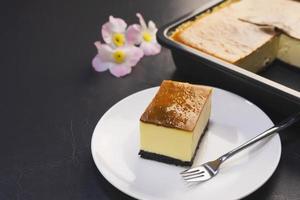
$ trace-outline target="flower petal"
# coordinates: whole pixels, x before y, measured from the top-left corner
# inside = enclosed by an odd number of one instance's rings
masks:
[[[111,64],[112,64],[111,62],[107,62],[102,60],[99,54],[98,54],[93,58],[92,63],[92,65],[95,70],[96,71],[101,72],[105,71],[110,68],[111,68]]]
[[[128,44],[137,44],[137,45],[141,43],[142,39],[141,38],[142,31],[141,30],[141,26],[137,24],[134,24],[129,26],[126,32],[126,37]]]
[[[152,34],[156,34],[157,30],[156,26],[154,22],[150,20],[148,23],[148,28],[149,32],[154,33]]]
[[[127,25],[125,21],[123,19],[119,18],[115,18],[112,16],[110,16],[109,19],[109,21],[111,25],[111,30],[115,33],[124,33],[126,29]]]
[[[103,23],[101,31],[103,40],[107,43],[111,43],[112,41],[112,35],[113,33],[111,29],[111,25],[110,22],[108,22],[104,24]]]
[[[126,75],[131,73],[132,70],[131,67],[129,67],[125,65],[116,65],[110,68],[109,69],[111,73],[112,74],[117,77],[122,77]]]
[[[94,45],[95,45],[97,49],[101,48],[101,44],[102,45],[100,41],[96,41],[95,43],[94,41]]]
[[[140,13],[137,13],[136,15],[139,19],[139,21],[141,25],[142,29],[147,29],[147,26],[143,17]]]
[[[102,61],[106,61],[106,62],[114,60],[112,58],[113,51],[112,47],[106,44],[102,44],[100,43],[102,42],[98,41],[94,43],[98,51],[98,54]]]
[[[126,52],[127,56],[125,63],[125,65],[130,66],[128,67],[132,67],[136,65],[140,60],[143,56],[144,55],[143,50],[135,46],[128,46],[122,49]]]
[[[111,43],[112,41],[112,37],[114,33],[124,33],[126,29],[127,25],[125,21],[123,19],[119,18],[115,18],[112,16],[109,17],[109,22],[106,22],[102,27],[101,31],[103,39],[106,43]]]
[[[142,42],[140,46],[141,50],[142,49],[144,53],[144,55],[148,56],[151,55],[155,55],[159,53],[160,53],[161,49],[161,46],[155,41],[153,42]]]

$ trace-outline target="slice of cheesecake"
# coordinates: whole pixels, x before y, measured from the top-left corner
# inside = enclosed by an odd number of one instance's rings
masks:
[[[196,20],[187,22],[178,28],[171,36],[173,40],[177,41],[213,56],[246,69],[253,72],[257,72],[261,70],[276,58],[278,43],[276,32],[270,29],[266,30],[256,25],[239,20],[239,14],[247,9],[244,5],[243,1],[227,1],[226,3],[214,8],[210,13],[205,13],[196,18]]]
[[[212,88],[205,86],[195,85],[172,81],[163,81],[157,94],[141,116],[140,121],[140,150],[139,154],[144,158],[155,160],[171,164],[186,166],[192,165],[199,143],[207,127],[211,110],[211,100]]]

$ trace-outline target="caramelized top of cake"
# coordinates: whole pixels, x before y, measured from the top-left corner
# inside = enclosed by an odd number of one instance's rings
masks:
[[[242,4],[244,12],[240,13],[240,19],[256,24],[261,25],[266,25],[275,27],[281,30],[290,36],[300,40],[300,25],[299,27],[300,19],[300,1],[290,0],[243,0],[243,4]]]
[[[142,122],[154,124],[167,127],[180,129],[188,131],[193,131],[199,117],[204,106],[212,91],[212,88],[206,86],[194,85],[190,84],[166,80],[162,82],[159,90],[154,98],[143,114],[140,119]]]
[[[201,14],[195,21],[189,22],[176,30],[172,37],[175,40],[185,44],[201,51],[209,54],[231,63],[234,63],[247,56],[269,41],[275,36],[275,32],[270,30],[266,31],[259,26],[240,20],[239,15],[244,12],[245,6],[243,6],[243,1],[230,3],[230,4],[214,10],[210,13],[204,13],[202,17]]]

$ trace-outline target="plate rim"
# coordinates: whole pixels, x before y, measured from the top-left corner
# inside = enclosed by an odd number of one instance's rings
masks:
[[[110,184],[118,190],[127,195],[133,198],[138,199],[143,198],[139,196],[140,194],[139,192],[135,192],[131,190],[127,190],[122,187],[119,187],[119,184],[115,182],[115,181],[110,172],[106,172],[109,171],[103,167],[98,163],[97,162],[96,154],[94,146],[95,136],[95,131],[100,124],[103,119],[103,118],[111,109],[134,95],[137,95],[144,92],[159,88],[159,86],[156,86],[144,89],[143,89],[128,95],[115,103],[105,111],[98,121],[93,131],[93,133],[91,139],[91,152],[94,163],[101,174]],[[261,184],[257,184],[257,186],[255,187],[247,193],[240,197],[238,198],[244,198],[248,196],[257,190],[265,184],[273,175],[277,169],[281,158],[282,152],[282,145],[281,140],[278,133],[277,133],[272,137],[277,137],[279,144],[279,154],[277,155],[276,164],[272,170],[272,173],[270,173],[269,177],[264,180]],[[225,90],[217,87],[212,86],[208,86],[214,89],[222,90],[220,91],[225,92],[226,92],[237,97],[242,99],[256,107],[269,119],[272,125],[274,125],[274,124],[270,117],[258,106],[247,99],[241,96],[230,91]]]

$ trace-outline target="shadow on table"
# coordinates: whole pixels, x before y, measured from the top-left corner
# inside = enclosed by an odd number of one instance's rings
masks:
[[[99,185],[99,189],[103,189],[105,194],[100,198],[103,199],[118,199],[127,200],[131,200],[135,199],[131,197],[122,192],[116,188],[110,183],[105,179],[95,166],[94,169],[96,175],[100,186]]]

